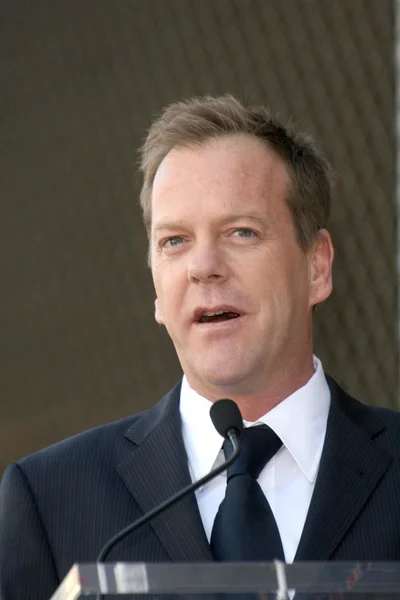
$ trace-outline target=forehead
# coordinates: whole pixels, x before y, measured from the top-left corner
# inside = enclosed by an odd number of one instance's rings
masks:
[[[216,207],[226,207],[246,203],[272,208],[276,204],[281,202],[290,180],[287,167],[279,157],[259,139],[252,136],[240,134],[211,140],[200,146],[183,147],[171,150],[161,163],[154,181],[152,198],[153,220],[166,211],[173,212],[180,208],[187,210],[187,200],[198,207],[211,199]]]

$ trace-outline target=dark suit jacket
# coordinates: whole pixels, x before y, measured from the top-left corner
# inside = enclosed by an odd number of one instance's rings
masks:
[[[48,600],[74,562],[94,562],[103,544],[119,530],[190,482],[187,460],[181,433],[178,385],[149,411],[78,435],[28,457],[9,467],[4,476],[0,490],[0,600]],[[329,379],[332,399],[320,469],[296,560],[400,560],[400,415],[387,409],[367,407],[354,400]],[[194,494],[117,544],[107,560],[140,561],[209,561],[213,559],[202,525]]]

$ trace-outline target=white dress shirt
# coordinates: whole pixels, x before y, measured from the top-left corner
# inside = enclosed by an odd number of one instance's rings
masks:
[[[314,374],[307,383],[284,400],[262,417],[256,423],[244,422],[245,427],[263,423],[271,427],[283,442],[283,446],[262,471],[258,480],[268,500],[276,520],[282,541],[286,562],[293,562],[300,539],[314,488],[326,432],[326,426],[330,403],[330,393],[320,360],[314,357]],[[180,404],[183,438],[188,457],[190,473],[193,481],[199,479],[224,460],[222,448],[223,439],[214,428],[209,415],[211,402],[194,391],[184,376],[181,389]],[[206,534],[209,541],[217,510],[225,495],[226,473],[223,473],[197,491],[196,495],[201,517]]]

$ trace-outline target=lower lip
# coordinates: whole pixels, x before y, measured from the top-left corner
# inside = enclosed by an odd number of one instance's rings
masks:
[[[244,316],[242,314],[241,316],[223,321],[214,322],[198,323],[200,322],[194,323],[196,330],[207,333],[218,332],[228,332],[237,328],[242,325],[243,320]]]

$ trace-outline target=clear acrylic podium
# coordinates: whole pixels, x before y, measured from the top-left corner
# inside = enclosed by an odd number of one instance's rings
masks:
[[[182,599],[195,596],[200,600],[221,595],[234,598],[235,594],[244,594],[248,598],[276,598],[280,600],[287,598],[314,600],[337,600],[351,596],[354,600],[361,599],[375,600],[387,598],[400,598],[400,562],[309,562],[286,564],[280,562],[270,563],[104,563],[74,565],[50,600],[75,600],[82,598],[125,598],[139,594],[160,600],[167,595]]]

